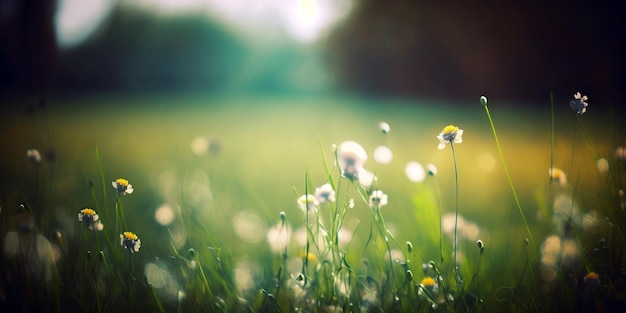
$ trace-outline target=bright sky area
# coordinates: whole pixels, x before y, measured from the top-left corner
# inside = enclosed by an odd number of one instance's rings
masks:
[[[156,14],[171,15],[195,13],[206,14],[208,18],[215,20],[242,36],[247,37],[266,31],[276,31],[287,34],[287,38],[304,44],[314,42],[323,37],[325,32],[348,15],[353,5],[353,0],[231,0],[227,1],[217,0],[135,0],[131,1],[119,0],[93,0],[89,1],[79,0],[60,0],[57,11],[55,24],[59,46],[65,48],[76,46],[88,38],[102,23],[112,11],[117,1],[119,5],[133,6],[152,11]]]

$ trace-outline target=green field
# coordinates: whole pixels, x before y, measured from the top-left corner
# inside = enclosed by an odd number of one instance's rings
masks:
[[[185,95],[113,96],[94,97],[49,97],[43,106],[35,100],[8,100],[0,120],[0,191],[3,276],[0,281],[0,303],[14,310],[165,311],[170,312],[247,311],[433,311],[526,312],[612,310],[625,307],[624,211],[617,191],[624,188],[624,158],[615,157],[616,148],[624,145],[624,130],[616,116],[577,115],[566,103],[555,103],[552,116],[550,102],[530,105],[489,102],[502,153],[519,201],[518,207],[485,110],[477,98],[471,104],[423,100],[366,99],[350,97],[276,97]],[[348,140],[359,142],[369,155],[364,167],[379,177],[374,187],[388,195],[389,204],[380,208],[381,220],[365,199],[371,191],[340,176],[332,147]],[[437,135],[450,123],[464,130],[462,144],[454,144],[458,174],[458,204],[459,217],[457,257],[464,282],[460,287],[453,273],[453,237],[444,233],[440,247],[440,213],[454,217],[456,206],[455,162],[449,146],[439,151]],[[321,204],[308,229],[296,199],[331,180],[335,187],[338,202]],[[355,208],[346,209],[340,229],[351,238],[334,246],[331,237],[313,238],[319,227],[329,228],[350,197],[355,199]],[[409,161],[435,165],[438,173],[417,184],[408,180],[404,168]],[[97,210],[105,229],[101,232],[89,230],[76,219],[78,212],[86,206]],[[272,251],[267,233],[273,228],[292,231],[285,255]],[[432,260],[441,273],[438,289],[425,296],[422,279],[431,275],[421,268]],[[117,243],[121,229],[136,233],[141,240],[140,252],[131,254]],[[546,266],[546,237],[558,233],[560,242],[554,267]],[[394,157],[390,164],[377,164],[372,151],[382,145],[390,147]],[[134,193],[118,197],[110,182],[123,177],[133,185]],[[549,180],[549,167],[561,168],[567,175],[568,185]],[[155,212],[164,206],[173,214],[173,222],[163,226],[155,218]],[[36,166],[25,157],[27,149],[38,149],[45,158]],[[597,158],[605,158],[609,165],[609,172],[598,172]],[[560,194],[571,210],[553,207]],[[591,272],[599,274],[599,285],[592,285],[586,275]],[[34,256],[29,251],[45,245],[51,251]],[[384,135],[378,128],[380,121],[390,124],[391,131]],[[193,151],[193,141],[210,145],[207,150]],[[476,245],[478,238],[485,244],[483,254]],[[390,234],[388,243],[384,241],[383,228]],[[53,149],[54,159],[45,157]],[[311,256],[303,259],[307,247]]]

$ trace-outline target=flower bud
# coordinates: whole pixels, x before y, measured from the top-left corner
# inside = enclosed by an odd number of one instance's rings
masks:
[[[483,96],[480,97],[480,101],[483,106],[486,106],[487,104],[487,97],[483,95]]]

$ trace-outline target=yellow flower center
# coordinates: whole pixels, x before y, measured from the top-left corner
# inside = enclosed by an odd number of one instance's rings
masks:
[[[315,262],[317,261],[317,257],[314,254],[310,253],[307,254],[307,253],[302,252],[300,255],[300,257],[304,259],[305,258],[310,262]]]
[[[421,284],[425,287],[433,287],[435,284],[435,280],[433,278],[429,277],[425,277],[422,281]]]
[[[139,237],[135,234],[131,232],[124,232],[125,239],[126,238],[132,240],[137,240],[138,238]]]
[[[86,208],[81,211],[84,215],[89,215],[93,216],[97,214],[96,213],[93,209],[87,208]]]
[[[589,272],[586,276],[587,279],[597,280],[599,279],[599,275],[597,273],[593,272]]]
[[[120,178],[116,179],[116,181],[117,185],[121,185],[125,187],[128,187],[129,183],[128,180]]]
[[[450,134],[458,131],[459,129],[459,128],[453,125],[449,125],[445,127],[444,126],[443,132],[444,136],[446,134]]]

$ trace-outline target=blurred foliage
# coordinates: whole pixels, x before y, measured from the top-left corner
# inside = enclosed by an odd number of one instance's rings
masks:
[[[80,46],[60,54],[58,62],[58,74],[57,88],[72,91],[111,90],[123,92],[128,91],[184,89],[200,89],[209,90],[224,87],[232,77],[233,71],[248,53],[245,46],[209,20],[202,16],[159,17],[152,13],[133,10],[118,6],[96,35]]]
[[[560,1],[527,1],[504,5],[486,2],[447,1],[440,3],[406,0],[380,1],[361,1],[349,18],[332,32],[328,44],[332,66],[346,87],[364,94],[417,96],[447,99],[465,99],[476,96],[477,91],[498,98],[533,101],[545,98],[549,91],[568,93],[577,89],[594,90],[594,99],[609,103],[613,100],[623,100],[624,62],[625,45],[621,39],[626,33],[626,29],[620,21],[626,10],[624,5],[601,5],[580,2]]]

